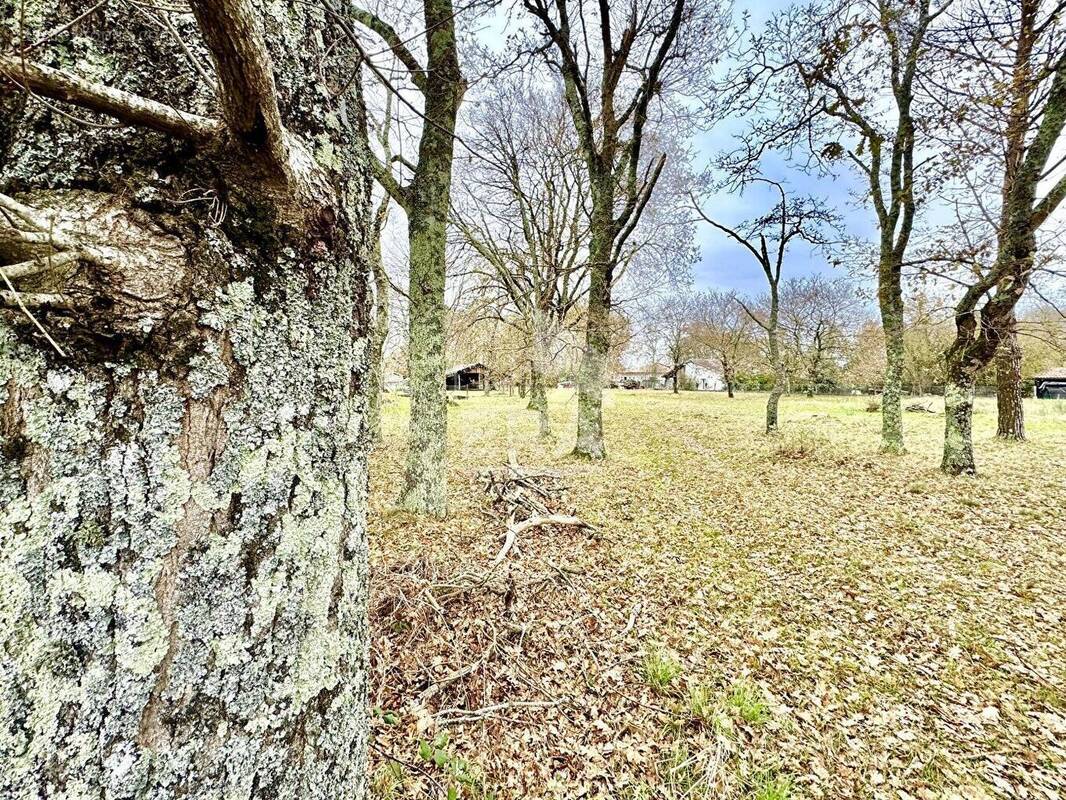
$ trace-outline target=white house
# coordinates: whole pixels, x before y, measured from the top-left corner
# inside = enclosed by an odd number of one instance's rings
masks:
[[[697,391],[722,391],[727,388],[722,374],[713,361],[703,359],[693,359],[680,366],[680,379],[683,384],[688,384]],[[664,383],[672,384],[674,370],[670,370],[664,377]]]
[[[658,389],[664,386],[663,375],[671,369],[668,365],[655,363],[630,370],[623,370],[616,373],[612,376],[612,384],[624,388],[649,388]]]

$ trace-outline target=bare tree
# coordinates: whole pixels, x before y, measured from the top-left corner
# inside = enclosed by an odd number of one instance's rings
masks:
[[[754,42],[741,85],[747,92],[745,110],[769,109],[770,113],[755,123],[737,160],[744,170],[756,164],[767,147],[810,148],[810,157],[824,166],[842,160],[859,171],[878,223],[878,300],[885,337],[886,367],[882,403],[882,450],[902,453],[904,446],[901,401],[903,361],[903,267],[921,200],[932,181],[938,160],[930,157],[931,131],[944,111],[938,103],[929,102],[921,81],[930,61],[932,27],[954,0],[872,0],[860,3],[843,0],[828,0],[794,7],[773,18],[764,36]]]
[[[743,363],[751,344],[752,320],[742,307],[737,294],[711,290],[698,293],[694,299],[694,322],[690,329],[690,335],[695,351],[709,354],[721,369],[728,397],[733,398],[738,369]]]
[[[523,49],[540,57],[563,78],[565,100],[586,162],[591,202],[589,254],[589,291],[585,350],[579,377],[578,428],[574,455],[594,459],[604,458],[602,392],[610,343],[612,291],[626,244],[650,200],[665,163],[665,155],[647,158],[645,133],[650,115],[675,86],[686,84],[718,57],[725,45],[723,9],[716,3],[699,4],[691,0],[657,0],[645,3],[608,4],[605,0],[523,0],[523,6],[537,24],[537,32]]]
[[[445,309],[446,248],[457,114],[467,86],[460,68],[453,0],[421,0],[422,30],[414,37],[402,35],[390,21],[366,8],[352,8],[353,18],[382,42],[386,51],[403,68],[405,80],[421,94],[422,108],[416,112],[421,124],[416,161],[412,163],[400,155],[386,152],[386,159],[372,155],[371,162],[375,178],[407,216],[409,255],[408,286],[408,349],[411,402],[405,481],[399,502],[410,511],[441,516],[447,512],[447,464],[446,455],[447,413],[444,317]],[[388,74],[368,53],[363,63],[401,101],[405,94],[394,87]],[[424,43],[425,65],[411,48],[412,38]],[[402,177],[405,170],[411,174],[406,183]]]
[[[818,274],[808,276],[788,279],[781,288],[781,325],[789,339],[809,397],[832,384],[832,374],[842,363],[850,334],[849,315],[857,302],[851,285],[845,278],[830,279]]]
[[[360,81],[351,77],[359,60],[338,19],[318,4],[291,4],[279,15],[257,0],[193,0],[180,4],[99,4],[80,14],[60,0],[38,0],[16,26],[0,25],[0,398],[0,571],[3,575],[0,797],[152,797],[156,798],[363,797],[367,789],[366,441],[368,168],[360,123]]]
[[[692,196],[693,207],[703,220],[746,249],[760,266],[767,281],[768,295],[764,310],[760,314],[750,304],[740,301],[745,312],[766,333],[768,359],[774,375],[774,383],[767,402],[766,433],[774,433],[778,428],[778,407],[780,398],[786,389],[788,377],[780,339],[780,294],[783,264],[790,245],[797,239],[821,246],[828,244],[827,226],[836,225],[836,217],[818,201],[812,198],[795,198],[789,199],[782,184],[765,178],[752,178],[748,183],[768,185],[779,198],[774,210],[734,228],[714,220],[701,209],[696,195]]]
[[[1062,159],[1053,160],[1066,124],[1066,47],[1059,3],[1042,0],[1022,0],[1016,3],[990,0],[978,4],[960,19],[965,40],[952,50],[959,60],[963,77],[971,77],[977,84],[962,83],[970,103],[964,124],[982,141],[990,127],[996,134],[1002,197],[998,220],[994,220],[996,243],[994,258],[986,269],[977,271],[955,306],[956,337],[945,353],[947,375],[945,440],[942,469],[950,474],[975,473],[971,425],[975,376],[992,360],[1004,336],[1015,326],[1014,311],[1037,269],[1037,234],[1066,196],[1066,177],[1061,174]],[[1006,94],[1006,102],[982,93],[983,86],[994,85]],[[997,57],[1003,47],[1010,55],[1008,59]]]
[[[478,100],[470,121],[470,144],[478,157],[471,158],[454,214],[457,229],[477,257],[479,305],[502,322],[520,327],[527,341],[530,384],[529,408],[537,412],[541,436],[551,435],[545,380],[560,331],[575,320],[574,310],[587,294],[588,211],[584,204],[588,186],[585,167],[557,92],[530,88],[518,79],[497,83]]]
[[[671,365],[672,390],[675,395],[679,392],[679,381],[681,372],[693,353],[692,327],[696,319],[696,306],[692,292],[680,290],[656,299],[645,314],[645,324],[649,337],[662,344],[663,350]]]

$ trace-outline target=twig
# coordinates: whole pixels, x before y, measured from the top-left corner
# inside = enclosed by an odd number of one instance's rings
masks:
[[[22,311],[31,321],[35,325],[45,338],[53,347],[61,357],[66,358],[67,354],[51,336],[48,332],[32,313],[28,309],[22,298],[11,282],[5,270],[0,266],[0,275],[7,286],[14,300]],[[61,295],[55,295],[56,298],[61,298]]]

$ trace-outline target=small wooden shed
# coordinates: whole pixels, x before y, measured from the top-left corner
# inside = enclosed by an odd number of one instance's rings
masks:
[[[489,370],[487,366],[481,363],[474,363],[454,366],[446,372],[446,389],[452,391],[478,391],[484,389],[489,380]]]
[[[1057,399],[1066,400],[1066,367],[1049,369],[1034,377],[1034,387],[1036,399]]]

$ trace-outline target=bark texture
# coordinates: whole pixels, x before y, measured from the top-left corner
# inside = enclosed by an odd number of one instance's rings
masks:
[[[576,444],[572,453],[577,457],[598,460],[606,456],[603,434],[602,395],[611,334],[609,317],[611,304],[611,290],[609,273],[605,269],[597,268],[598,260],[604,258],[604,250],[610,250],[610,243],[604,241],[596,229],[594,220],[590,253],[590,284],[584,348],[578,374],[578,400]]]
[[[537,308],[533,313],[531,323],[530,397],[527,408],[537,412],[539,437],[545,438],[551,436],[551,426],[548,411],[546,373],[551,360],[550,351],[553,335],[547,315]]]
[[[4,310],[0,324],[0,631],[0,796],[15,798],[363,798],[366,790],[366,439],[364,430],[367,341],[366,229],[369,167],[364,146],[347,117],[357,112],[358,84],[349,83],[353,54],[319,8],[265,0],[190,3],[195,15],[175,15],[181,42],[139,15],[104,8],[33,54],[49,64],[77,64],[79,77],[207,115],[220,110],[227,132],[179,139],[134,128],[85,128],[33,101],[1,77],[0,197],[50,222],[50,244],[33,243],[30,255],[53,261],[50,249],[72,245],[63,268],[34,273],[18,287],[27,296],[48,292],[64,299],[38,316],[68,356],[58,357],[19,310]],[[35,230],[30,213],[0,222],[0,265],[18,263]],[[69,3],[34,2],[25,34],[30,40],[70,19]],[[219,99],[186,58],[215,66]]]
[[[975,474],[976,468],[972,445],[972,414],[974,395],[974,385],[972,381],[964,379],[957,379],[945,385],[945,440],[942,465],[943,470],[951,474]]]
[[[1023,395],[1021,389],[1022,350],[1017,336],[1016,321],[1012,315],[1009,328],[1001,340],[996,356],[997,390],[997,435],[1002,439],[1021,441],[1025,439]]]
[[[353,9],[354,17],[379,35],[408,71],[410,79],[424,97],[424,119],[418,149],[418,157],[410,183],[403,186],[393,175],[391,165],[374,160],[374,172],[380,184],[405,211],[408,222],[409,264],[409,318],[408,347],[411,400],[406,471],[399,504],[413,512],[441,516],[447,514],[447,465],[446,460],[447,406],[444,320],[445,316],[446,236],[449,213],[456,119],[466,87],[459,64],[454,11],[451,0],[422,0],[427,59],[425,70],[388,23],[365,10]]]

